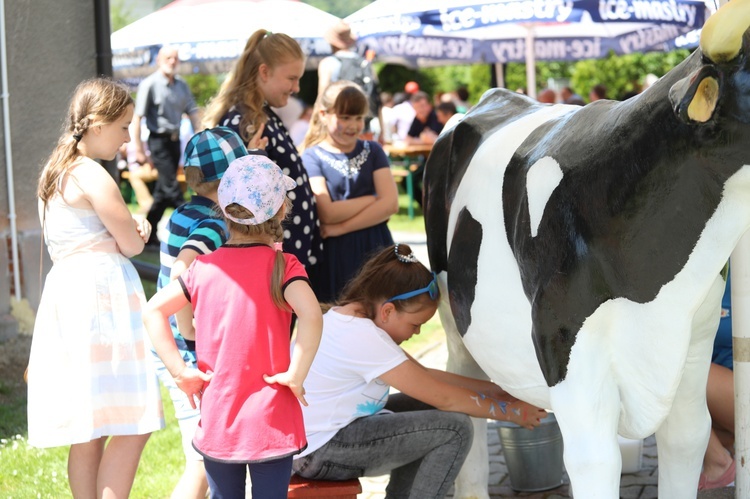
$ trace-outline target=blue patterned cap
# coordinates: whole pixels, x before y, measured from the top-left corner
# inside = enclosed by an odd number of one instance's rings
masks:
[[[210,129],[206,129],[196,134],[190,139],[185,148],[184,161],[185,167],[199,167],[203,173],[204,179],[207,182],[221,179],[231,162],[239,157],[246,156],[248,152],[240,136],[228,127],[217,127]]]
[[[285,175],[279,167],[267,157],[262,155],[248,155],[232,161],[222,179],[218,188],[218,198],[219,204],[226,217],[240,224],[247,225],[259,225],[272,218],[281,207],[288,192],[298,186],[291,177]],[[231,204],[238,204],[251,212],[254,218],[239,219],[226,214],[226,207]]]

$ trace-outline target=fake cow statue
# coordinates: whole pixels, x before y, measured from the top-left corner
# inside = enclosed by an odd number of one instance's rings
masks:
[[[540,104],[522,95],[503,90],[488,91],[479,104],[440,137],[432,151],[425,172],[425,218],[431,267],[438,273],[442,294],[440,314],[449,337],[450,369],[456,360],[470,360],[467,352],[488,376],[518,398],[554,411],[563,436],[565,465],[576,498],[618,498],[621,463],[617,435],[638,439],[656,433],[659,464],[659,498],[695,498],[710,425],[705,399],[706,381],[724,284],[720,274],[737,242],[750,225],[750,31],[750,0],[732,0],[711,17],[703,29],[700,49],[639,96],[624,102],[600,101],[584,107]],[[487,497],[485,475],[474,482],[459,476],[455,497]],[[469,462],[463,469],[474,470],[486,463]]]

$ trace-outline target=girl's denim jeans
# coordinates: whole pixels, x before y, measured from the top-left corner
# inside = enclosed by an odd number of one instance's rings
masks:
[[[293,469],[298,474],[309,479],[344,480],[366,476],[378,476],[390,472],[390,480],[386,490],[386,499],[405,498],[421,499],[430,498],[442,498],[448,493],[469,451],[473,435],[473,429],[469,416],[462,414],[429,409],[426,405],[400,394],[391,396],[385,408],[399,412],[359,418],[340,430],[327,444],[310,454],[294,461]]]

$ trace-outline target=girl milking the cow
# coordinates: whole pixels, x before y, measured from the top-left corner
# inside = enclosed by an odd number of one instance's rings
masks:
[[[305,383],[308,406],[303,407],[308,447],[293,463],[296,474],[312,479],[345,480],[363,476],[375,476],[390,472],[387,497],[441,498],[448,492],[470,448],[473,431],[469,416],[508,421],[530,428],[537,426],[545,411],[514,398],[493,383],[424,367],[398,345],[413,336],[436,312],[439,294],[435,277],[414,255],[408,245],[396,244],[378,252],[345,287],[338,302],[325,314],[322,340]],[[389,397],[390,386],[402,392]]]

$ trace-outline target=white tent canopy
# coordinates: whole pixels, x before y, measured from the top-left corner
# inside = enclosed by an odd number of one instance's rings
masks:
[[[177,0],[110,35],[115,77],[143,76],[154,71],[155,58],[160,47],[169,44],[178,48],[182,72],[211,72],[226,71],[234,60],[240,55],[250,35],[258,29],[265,29],[271,32],[287,34],[297,40],[313,66],[321,57],[330,54],[330,45],[321,37],[325,31],[339,21],[337,17],[297,0]]]
[[[416,0],[406,2],[399,0],[377,0],[346,18],[359,38],[361,48],[372,49],[381,61],[402,64],[412,67],[424,67],[445,64],[526,62],[529,95],[535,96],[535,60],[566,61],[604,57],[611,51],[617,54],[674,49],[676,39],[702,26],[709,12],[703,0]]]
[[[604,57],[610,50],[620,54],[642,51],[672,49],[675,39],[701,26],[708,14],[705,3],[699,0],[624,0],[612,1],[572,0],[568,1],[548,0],[414,0],[407,2],[399,0],[377,0],[346,18],[362,44],[375,51],[379,60],[418,67],[459,62],[485,62],[489,63],[528,62],[526,44],[530,39],[534,50],[529,53],[539,60],[571,60]]]

